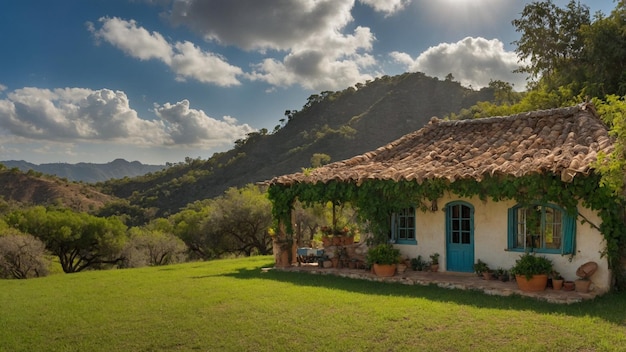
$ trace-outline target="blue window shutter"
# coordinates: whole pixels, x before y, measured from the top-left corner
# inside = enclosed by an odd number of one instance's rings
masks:
[[[564,213],[563,243],[562,246],[562,254],[571,254],[575,253],[576,226],[576,222],[574,217],[566,213]]]
[[[515,246],[516,232],[516,228],[517,216],[516,218],[517,207],[513,207],[508,209],[508,239],[507,241],[508,245],[508,249],[513,249]]]

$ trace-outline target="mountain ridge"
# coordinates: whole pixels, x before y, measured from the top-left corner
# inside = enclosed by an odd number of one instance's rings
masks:
[[[21,160],[16,160],[0,161],[0,164],[4,165],[8,168],[17,168],[24,172],[31,170],[67,179],[71,181],[80,181],[90,183],[100,182],[112,179],[119,179],[127,177],[135,177],[162,170],[167,167],[164,165],[155,165],[143,164],[138,161],[129,162],[124,159],[119,158],[107,163],[94,163],[80,162],[75,164],[65,163],[52,163],[36,164]]]

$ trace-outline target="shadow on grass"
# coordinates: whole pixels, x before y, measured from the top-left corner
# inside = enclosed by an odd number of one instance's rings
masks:
[[[527,310],[542,314],[560,314],[574,316],[587,316],[596,317],[618,325],[626,326],[626,293],[610,293],[592,300],[567,305],[551,303],[517,295],[505,297],[488,295],[480,291],[441,288],[433,284],[427,286],[380,282],[348,278],[331,275],[323,275],[300,272],[291,272],[276,270],[263,271],[261,266],[257,268],[243,268],[231,273],[216,275],[241,279],[256,279],[271,280],[309,287],[321,287],[336,290],[341,290],[363,294],[404,297],[411,297],[440,302],[447,302],[481,308],[519,310]]]

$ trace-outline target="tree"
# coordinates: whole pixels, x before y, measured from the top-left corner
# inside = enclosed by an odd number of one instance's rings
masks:
[[[126,241],[126,227],[117,217],[102,218],[84,213],[78,213],[68,210],[47,209],[41,206],[11,212],[6,217],[7,224],[25,233],[29,233],[44,242],[48,250],[58,257],[64,272],[69,273],[78,272],[88,268],[98,268],[106,264],[115,264],[122,260],[121,252]]]
[[[210,211],[209,205],[205,202],[196,202],[189,205],[184,209],[168,218],[173,227],[172,231],[176,236],[184,241],[193,256],[202,259],[210,259],[216,256],[208,237],[204,229],[204,224],[209,217]]]
[[[17,230],[3,230],[4,235],[0,235],[0,278],[7,278],[24,279],[43,276],[47,275],[50,264],[50,260],[46,258],[47,253],[44,243],[31,235],[19,233]]]
[[[260,191],[258,187],[251,184],[239,189],[233,187],[227,190],[225,194],[211,201],[210,215],[204,224],[205,233],[209,236],[208,241],[217,254],[230,253],[237,253],[249,256],[255,253],[263,255],[271,254],[271,239],[268,230],[272,223],[271,204],[266,195]]]
[[[167,230],[159,229],[159,223],[168,221],[164,219],[160,219],[155,221],[144,227],[134,227],[129,230],[130,239],[125,249],[124,261],[126,267],[134,267],[146,265],[159,266],[184,261],[185,257],[184,254],[187,250],[187,247],[183,241]]]
[[[604,121],[611,127],[611,135],[615,137],[614,150],[610,155],[600,155],[597,166],[602,176],[601,183],[615,194],[619,195],[626,199],[626,191],[624,181],[624,175],[626,175],[626,100],[622,97],[612,95],[607,97],[606,102],[599,100],[595,100],[594,103],[597,107],[598,113],[602,116]]]
[[[570,0],[565,9],[557,7],[551,0],[537,2],[531,2],[524,7],[520,18],[511,21],[517,31],[522,33],[521,38],[513,43],[517,45],[516,52],[522,61],[528,60],[530,64],[520,67],[519,71],[529,73],[531,78],[540,78],[544,80],[551,81],[555,73],[559,71],[571,71],[581,59],[584,39],[580,30],[582,26],[590,24],[589,7],[574,0]]]
[[[314,153],[312,157],[311,158],[311,166],[314,167],[319,167],[328,164],[332,158],[328,155],[323,153]]]
[[[626,95],[626,4],[621,1],[608,17],[604,18],[599,15],[593,24],[586,26],[581,29],[584,39],[584,45],[585,51],[584,62],[586,74],[586,82],[585,94],[596,97],[603,97],[610,94]]]

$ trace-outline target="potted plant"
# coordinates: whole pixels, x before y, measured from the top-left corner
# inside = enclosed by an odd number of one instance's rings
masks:
[[[366,256],[368,263],[373,266],[374,273],[378,276],[392,276],[395,274],[396,266],[400,258],[400,251],[389,244],[380,244],[368,249]]]
[[[564,280],[563,278],[558,271],[554,271],[554,269],[551,275],[552,281],[552,286],[554,290],[561,290],[561,289],[563,286]]]
[[[507,282],[509,279],[509,275],[506,269],[499,267],[494,273],[495,278],[503,282]]]
[[[416,258],[412,258],[411,261],[411,266],[412,270],[417,271],[422,271],[426,263],[423,261],[421,255],[417,255],[419,256]]]
[[[435,253],[431,255],[430,254],[431,262],[431,271],[433,272],[437,272],[439,268],[439,253]]]
[[[487,272],[491,271],[490,270],[487,264],[481,260],[479,258],[476,263],[473,266],[474,271],[477,275],[478,277],[483,276],[483,273]]]
[[[535,255],[530,253],[524,253],[516,262],[511,271],[515,276],[519,289],[523,291],[544,291],[547,285],[548,276],[552,271],[552,261],[544,257]]]

